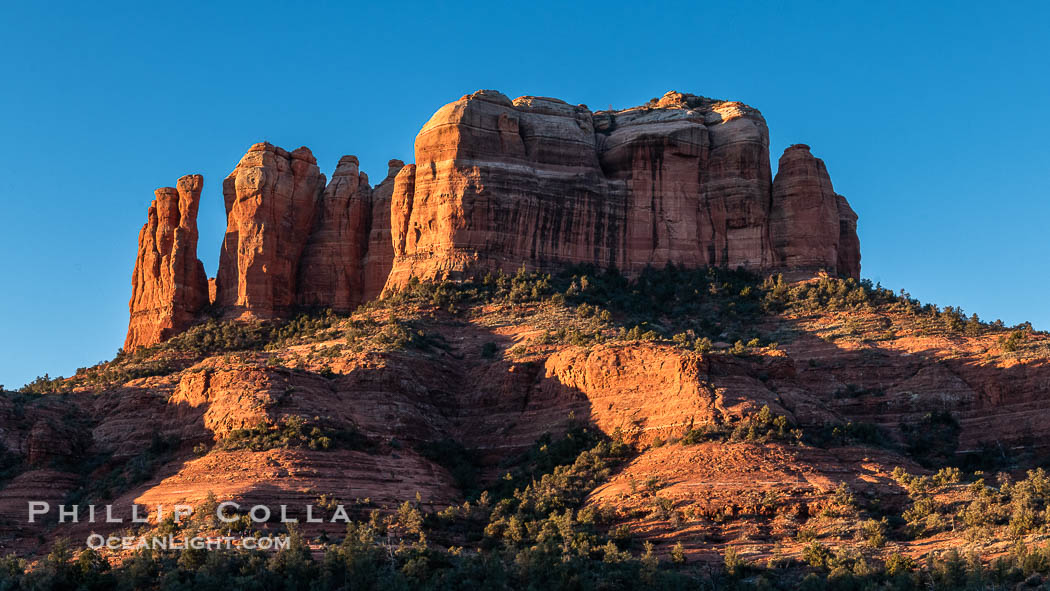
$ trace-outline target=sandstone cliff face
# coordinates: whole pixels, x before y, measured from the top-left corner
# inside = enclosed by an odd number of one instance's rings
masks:
[[[0,450],[17,468],[0,482],[0,514],[24,511],[27,500],[61,501],[99,481],[115,482],[111,501],[125,516],[132,501],[147,505],[202,502],[209,493],[246,504],[303,505],[325,495],[344,500],[368,498],[381,510],[391,511],[418,491],[431,508],[461,503],[463,489],[442,460],[422,451],[451,440],[471,450],[481,482],[493,482],[508,472],[507,463],[538,441],[581,425],[640,444],[633,459],[588,497],[593,503],[614,507],[644,539],[689,540],[711,531],[728,542],[754,540],[741,524],[765,524],[786,506],[815,517],[843,481],[858,495],[893,503],[898,514],[912,503],[889,475],[896,465],[918,474],[915,433],[932,427],[947,456],[993,449],[1042,455],[1050,426],[1050,334],[1031,332],[1018,352],[1000,350],[1008,329],[987,326],[976,337],[937,327],[925,316],[892,304],[851,308],[815,308],[764,314],[746,323],[761,335],[792,335],[781,347],[757,347],[744,356],[624,338],[618,312],[602,330],[602,340],[580,345],[551,336],[555,328],[594,321],[571,304],[483,302],[450,314],[424,298],[397,307],[438,346],[370,349],[377,341],[348,339],[348,329],[388,321],[390,310],[365,308],[337,324],[264,351],[246,351],[235,356],[165,349],[143,363],[126,357],[98,370],[104,381],[83,381],[71,394],[33,397],[0,395]],[[849,423],[879,427],[886,438],[874,446],[846,439],[824,445],[730,438],[696,445],[662,445],[704,426],[731,428],[766,406],[812,435]],[[222,445],[235,430],[279,423],[291,415],[318,422],[327,431],[359,434],[369,445],[334,449],[232,449]],[[84,538],[96,527],[105,534],[122,525],[59,526],[0,519],[0,539],[33,550],[38,536]],[[113,479],[157,441],[178,442],[147,481]],[[674,525],[651,514],[656,495],[707,519]],[[139,367],[157,367],[158,360],[170,373],[127,380]],[[398,189],[410,185],[416,169],[408,166],[394,178]],[[101,470],[84,475],[78,467],[104,461]],[[930,421],[944,410],[952,414],[949,424]],[[652,482],[660,490],[638,492],[639,482]],[[340,534],[341,524],[326,524],[328,535]]]
[[[630,276],[647,267],[672,263],[688,266],[715,265],[831,271],[856,276],[860,273],[853,216],[847,205],[841,208],[820,161],[789,148],[776,191],[770,175],[767,126],[759,111],[745,105],[673,92],[645,106],[619,111],[591,113],[587,108],[540,96],[511,100],[496,91],[480,91],[441,108],[416,136],[416,173],[395,189],[392,216],[394,261],[387,287],[398,288],[414,276],[426,279],[458,274],[474,267],[489,269],[543,268],[582,263],[618,267]]]
[[[193,322],[196,315],[208,302],[208,286],[202,263],[197,258],[197,242],[198,236],[196,220],[203,180],[199,174],[180,177],[175,187],[165,187],[156,190],[154,200],[148,209],[148,220],[140,232],[138,251],[132,279],[133,294],[129,303],[130,319],[128,332],[124,347],[128,351],[158,343],[188,327]]]
[[[262,319],[289,313],[296,302],[296,284],[301,256],[311,233],[325,181],[310,150],[302,147],[290,153],[267,143],[259,143],[251,147],[231,174],[224,180],[223,191],[228,221],[226,234],[222,247],[217,278],[216,303],[232,313],[245,313]]]
[[[724,102],[678,93],[670,93],[647,107],[595,114],[603,168],[610,178],[624,180],[628,197],[626,270],[631,275],[648,265],[661,267],[670,262],[691,266],[720,265],[766,268],[777,262],[768,237],[770,171],[768,153],[768,131],[760,112],[737,102]]]
[[[196,216],[202,185],[201,176],[180,178],[177,188],[159,189],[149,214],[149,221],[140,234],[139,253],[134,273],[130,323],[126,349],[158,343],[190,326],[203,306],[213,302],[227,317],[242,316],[262,319],[285,316],[297,307],[328,308],[345,313],[382,292],[394,256],[390,229],[390,204],[396,175],[404,165],[400,160],[390,160],[388,176],[373,191],[355,156],[343,156],[328,184],[307,147],[290,152],[267,143],[253,144],[223,185],[228,222],[217,277],[208,280],[196,255]]]
[[[395,257],[388,288],[403,285],[410,277],[433,278],[475,267],[513,269],[524,263],[535,268],[553,263],[594,262],[611,267],[622,253],[622,244],[617,231],[587,230],[598,228],[623,228],[622,190],[611,196],[598,162],[590,112],[553,99],[525,97],[514,103],[495,91],[481,91],[441,108],[417,135],[414,175],[403,172],[396,179],[392,211]]]
[[[401,169],[395,177],[392,189],[390,212],[390,220],[394,260],[407,258],[407,253],[409,234],[409,223],[411,219],[411,209],[414,198],[416,168],[415,164],[409,164]]]

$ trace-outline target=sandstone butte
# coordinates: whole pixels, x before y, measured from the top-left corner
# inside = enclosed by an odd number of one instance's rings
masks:
[[[327,308],[344,313],[388,290],[404,287],[412,277],[424,280],[454,278],[487,271],[552,270],[572,264],[616,268],[630,278],[646,268],[718,266],[811,275],[821,271],[859,279],[860,254],[855,215],[844,197],[835,193],[824,164],[802,143],[786,149],[775,178],[771,174],[767,125],[759,111],[742,103],[671,92],[638,108],[596,112],[552,98],[524,96],[512,101],[497,91],[482,90],[441,107],[416,136],[414,165],[391,160],[387,177],[373,189],[354,156],[344,156],[327,183],[309,148],[287,151],[264,142],[252,146],[223,183],[227,227],[215,280],[205,280],[196,256],[196,215],[201,183],[200,175],[181,179],[178,189],[160,189],[140,236],[125,350],[155,344],[190,326],[208,303],[225,317],[284,318],[298,308]]]
[[[0,392],[0,550],[42,556],[55,539],[124,531],[128,524],[25,522],[27,502],[113,504],[115,515],[129,515],[131,506],[203,505],[213,497],[278,508],[338,499],[366,521],[374,508],[389,516],[418,493],[422,509],[439,511],[477,498],[461,480],[464,461],[485,487],[522,468],[522,452],[540,451],[580,426],[631,447],[625,462],[582,494],[577,507],[600,509],[600,533],[627,527],[638,543],[651,541],[664,559],[681,543],[690,563],[722,564],[729,547],[751,562],[804,560],[814,538],[837,552],[857,550],[862,520],[889,518],[890,543],[864,555],[883,562],[895,551],[915,558],[976,543],[986,557],[1008,552],[1016,540],[1005,520],[975,529],[947,517],[986,511],[984,487],[951,483],[929,489],[945,520],[925,535],[910,535],[905,515],[918,501],[894,468],[929,477],[939,468],[976,460],[1023,479],[1025,469],[1044,460],[1050,425],[1050,333],[974,322],[854,279],[860,271],[855,214],[833,189],[823,164],[799,144],[786,150],[771,180],[762,117],[744,105],[670,94],[646,107],[596,114],[549,99],[507,99],[486,91],[445,106],[419,135],[415,165],[391,160],[386,178],[373,188],[352,156],[343,157],[328,182],[305,147],[291,152],[263,143],[253,146],[223,184],[228,220],[217,278],[208,281],[195,251],[202,178],[191,175],[157,191],[139,240],[126,355],[20,393]],[[518,300],[509,277],[497,298],[425,283],[371,306],[355,306],[414,277],[434,278],[525,266],[542,271],[580,262],[612,265],[632,276],[651,264],[737,266],[797,273],[800,280],[777,283],[709,267],[693,273],[666,268],[643,290],[627,285],[612,297],[592,298],[574,277],[528,277]],[[234,319],[279,317],[301,307],[333,308],[348,314],[311,316],[293,331],[246,343],[233,338],[259,327]],[[294,418],[339,442],[331,447],[264,443]],[[805,437],[729,436],[767,408]],[[148,347],[218,312],[231,322],[201,326],[196,339]],[[309,535],[344,536],[343,523],[302,524]],[[475,547],[478,539],[427,535],[434,547]],[[630,336],[639,322],[662,326],[662,337]],[[443,305],[442,293],[464,297],[457,306]],[[1045,529],[1022,535],[1039,542]]]

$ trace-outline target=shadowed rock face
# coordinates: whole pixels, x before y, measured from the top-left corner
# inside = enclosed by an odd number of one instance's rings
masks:
[[[396,176],[405,165],[401,160],[392,159],[388,163],[388,176],[372,191],[371,220],[367,251],[363,267],[363,300],[367,301],[375,298],[380,294],[389,274],[393,261],[393,244],[391,234],[391,203]]]
[[[340,311],[348,311],[360,303],[363,285],[363,264],[368,245],[372,191],[366,175],[358,171],[358,158],[344,155],[322,196],[318,217],[300,262],[300,275],[297,287],[297,301],[300,306],[330,308]]]
[[[924,319],[896,306],[767,316],[761,333],[794,335],[781,347],[761,348],[746,356],[702,354],[665,343],[617,342],[580,346],[558,342],[534,348],[523,358],[509,353],[513,345],[528,343],[551,322],[545,311],[525,312],[515,304],[470,306],[469,313],[451,317],[423,302],[418,315],[448,348],[400,351],[336,350],[332,356],[302,356],[300,344],[290,343],[269,351],[246,351],[234,365],[222,354],[197,356],[179,371],[23,401],[0,396],[0,444],[23,459],[27,470],[0,488],[0,515],[24,514],[27,501],[46,499],[54,508],[91,480],[72,468],[104,456],[117,471],[159,438],[183,442],[148,481],[114,485],[114,514],[127,515],[132,501],[145,506],[203,503],[210,493],[242,503],[299,506],[315,502],[321,490],[342,499],[367,497],[387,512],[418,492],[433,509],[463,502],[463,493],[445,467],[420,453],[424,446],[451,439],[476,452],[482,477],[494,481],[507,472],[506,463],[548,433],[556,437],[580,421],[598,431],[639,443],[639,455],[589,496],[595,506],[615,506],[647,536],[688,535],[651,515],[653,494],[633,494],[637,483],[658,479],[661,495],[715,516],[724,507],[742,505],[743,516],[760,516],[750,505],[770,490],[779,507],[807,503],[815,514],[841,482],[881,500],[891,493],[911,503],[889,474],[895,465],[922,473],[908,452],[909,430],[947,409],[957,420],[956,430],[939,433],[947,446],[971,453],[993,444],[1001,450],[1030,451],[1035,461],[1044,456],[1050,425],[1048,335],[1034,333],[1024,352],[1006,353],[999,341],[1006,329],[988,329],[981,336],[932,332]],[[679,437],[696,425],[731,425],[765,407],[808,430],[850,422],[880,427],[893,443],[884,446],[834,445],[825,448],[779,442],[714,441],[697,445],[653,445]],[[193,448],[227,439],[234,430],[279,423],[286,416],[325,417],[327,428],[353,430],[379,446],[373,451],[338,449],[211,450],[202,457]],[[46,524],[0,520],[0,537],[32,550],[38,536],[84,538],[97,528],[105,535],[125,524],[66,524],[53,529]],[[724,524],[712,518],[703,528],[743,543],[750,534],[740,524],[769,523],[762,515],[756,520]],[[482,352],[494,341],[508,353],[489,359]],[[327,524],[329,536],[343,531],[345,524]],[[853,336],[832,338],[847,325]],[[904,542],[926,547],[928,539]],[[377,317],[363,310],[356,319]]]
[[[367,175],[358,171],[358,159],[354,156],[343,156],[322,197],[316,222],[300,262],[300,274],[297,286],[297,301],[300,306],[328,308],[341,312],[348,312],[360,304],[379,295],[389,273],[394,254],[390,234],[390,204],[395,175],[404,165],[399,159],[388,162],[388,175],[374,190],[369,186]]]
[[[209,300],[227,317],[275,318],[289,315],[296,307],[328,308],[344,313],[390,289],[402,287],[413,277],[433,279],[459,276],[468,271],[543,269],[575,264],[616,267],[630,277],[649,267],[710,265],[813,273],[821,270],[859,278],[860,256],[855,213],[833,189],[824,164],[803,145],[790,146],[781,158],[775,181],[771,176],[766,123],[759,111],[744,104],[673,92],[640,107],[595,113],[553,98],[525,96],[512,101],[497,91],[482,90],[440,108],[419,132],[415,145],[416,164],[390,160],[386,178],[373,189],[353,156],[343,156],[327,187],[311,151],[304,147],[291,152],[264,142],[252,146],[222,185],[228,221],[216,279],[209,283],[196,256],[196,213],[201,185],[200,176],[180,179],[178,189],[160,189],[141,237],[134,281],[127,347],[154,344],[186,328]]]
[[[855,278],[860,278],[860,263],[861,259],[860,244],[857,229],[858,216],[851,208],[845,197],[837,195],[840,230],[840,237],[837,254],[838,258],[837,266],[839,274]]]
[[[768,236],[770,171],[768,152],[768,131],[760,112],[737,102],[724,102],[673,92],[645,107],[594,115],[602,166],[609,178],[624,181],[627,193],[626,253],[621,267],[632,275],[647,266],[663,266],[670,262],[689,266],[720,265],[768,268],[777,261]]]
[[[480,91],[440,108],[416,137],[416,174],[396,187],[392,207],[394,261],[387,287],[398,288],[414,276],[426,279],[455,275],[473,267],[488,269],[544,268],[580,263],[617,267],[629,275],[671,263],[688,266],[719,265],[757,269],[824,270],[858,276],[859,264],[855,234],[855,217],[832,190],[821,162],[800,149],[790,148],[776,190],[771,179],[766,123],[758,111],[746,105],[673,92],[640,108],[596,113],[555,99],[536,97],[509,99],[496,91]]]
[[[203,180],[199,174],[180,177],[175,187],[158,188],[155,192],[155,198],[148,209],[148,220],[139,233],[138,252],[132,278],[133,293],[129,303],[130,321],[124,348],[129,351],[141,346],[155,344],[187,328],[194,320],[196,315],[208,302],[208,284],[202,263],[198,260],[196,251],[198,235],[196,220]]]

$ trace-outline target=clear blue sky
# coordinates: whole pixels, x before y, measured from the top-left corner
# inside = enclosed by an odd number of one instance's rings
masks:
[[[356,154],[375,183],[391,157],[411,161],[414,135],[436,108],[478,88],[495,88],[512,97],[527,94],[553,96],[597,108],[634,106],[671,89],[743,101],[761,109],[770,125],[773,160],[791,143],[806,142],[827,164],[837,191],[847,196],[860,218],[864,276],[930,301],[1014,323],[1026,320],[1050,330],[1047,224],[1050,218],[1050,12],[1045,1],[999,5],[982,2],[674,3],[602,2],[580,7],[561,2],[479,2],[475,5],[401,2],[296,4],[256,1],[241,5],[186,2],[83,3],[3,2],[0,15],[0,382],[12,389],[45,372],[58,376],[111,357],[124,340],[137,235],[154,189],[191,172],[205,175],[199,251],[209,275],[214,275],[224,223],[220,183],[249,145],[263,139],[290,149],[307,144],[328,176],[342,154]]]

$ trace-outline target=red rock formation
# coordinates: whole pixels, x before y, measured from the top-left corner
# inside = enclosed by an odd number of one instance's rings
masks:
[[[622,239],[618,232],[587,231],[596,228],[623,228],[623,192],[612,196],[599,168],[590,111],[552,99],[525,97],[514,103],[496,91],[481,91],[441,108],[417,135],[414,182],[408,187],[412,175],[402,171],[395,182],[391,221],[395,258],[388,286],[401,286],[413,275],[423,278],[438,277],[474,266],[509,269],[521,266],[540,267],[552,263],[595,262],[612,266],[622,251]]]
[[[689,266],[712,265],[742,266],[763,268],[773,265],[776,259],[768,237],[770,171],[768,153],[768,131],[760,112],[741,103],[719,101],[670,91],[656,102],[637,108],[594,115],[603,171],[612,179],[623,179],[627,188],[626,245],[625,260],[619,266],[633,274],[648,265],[661,267],[670,262]]]
[[[208,286],[202,263],[198,260],[196,251],[198,235],[196,220],[203,181],[201,175],[189,175],[179,179],[175,188],[165,187],[156,190],[154,200],[148,209],[148,221],[139,233],[138,253],[132,277],[133,294],[129,303],[130,321],[124,348],[128,351],[158,343],[190,326],[197,314],[208,302]]]
[[[414,276],[426,279],[458,274],[473,268],[513,270],[521,266],[543,268],[582,263],[617,267],[629,274],[670,263],[688,266],[720,265],[758,269],[797,268],[812,271],[824,268],[856,276],[859,270],[854,217],[827,185],[825,194],[823,166],[792,158],[775,195],[768,157],[768,131],[760,112],[746,105],[673,92],[642,107],[598,113],[551,98],[521,97],[512,101],[496,91],[480,91],[440,108],[417,136],[415,175],[406,175],[395,188],[392,206],[394,260],[387,286],[396,289]],[[844,243],[841,262],[837,245]]]
[[[189,295],[145,287],[161,280],[137,278],[128,345],[157,342],[185,327],[206,301],[216,304],[228,316],[281,317],[298,306],[331,308],[345,313],[389,287],[401,287],[413,276],[428,280],[478,270],[550,269],[575,263],[618,268],[629,275],[671,263],[691,267],[713,265],[812,272],[823,269],[858,278],[860,259],[855,216],[843,197],[835,194],[823,163],[800,144],[785,151],[776,180],[771,180],[766,123],[758,111],[743,104],[672,92],[641,107],[596,113],[552,98],[525,96],[512,101],[496,91],[480,91],[440,108],[416,137],[416,165],[390,160],[387,177],[373,191],[352,155],[342,158],[329,186],[307,147],[290,152],[266,143],[254,144],[223,184],[228,225],[213,286],[199,281],[195,252],[175,262],[183,267],[167,281],[192,285]],[[178,221],[160,221],[152,242],[163,242],[164,226]]]
[[[404,168],[404,162],[394,159],[388,162],[388,176],[372,191],[372,210],[370,230],[367,251],[363,267],[363,301],[372,300],[379,295],[385,284],[393,262],[393,244],[391,234],[391,203],[396,175]]]
[[[286,314],[296,304],[296,285],[301,257],[310,235],[325,181],[310,150],[302,147],[290,153],[268,143],[259,143],[252,146],[231,174],[224,180],[223,189],[228,222],[226,234],[221,250],[217,284],[217,303],[231,314],[247,314],[261,319]]]
[[[763,334],[793,334],[792,339],[778,348],[757,348],[749,355],[701,354],[668,344],[623,341],[579,346],[556,342],[534,346],[550,324],[549,313],[516,305],[482,304],[453,319],[427,305],[409,313],[450,348],[377,352],[333,347],[331,356],[304,355],[302,342],[269,351],[246,352],[235,360],[220,354],[192,359],[192,369],[24,400],[0,396],[0,448],[12,453],[27,471],[0,486],[0,514],[24,511],[27,499],[60,502],[95,477],[39,467],[77,465],[91,458],[108,457],[106,470],[119,470],[158,438],[181,442],[164,466],[146,482],[115,485],[113,502],[122,514],[134,499],[145,505],[200,502],[210,493],[252,504],[304,504],[325,493],[344,500],[367,497],[386,511],[420,491],[426,503],[449,504],[463,501],[448,471],[416,452],[425,443],[453,439],[480,453],[484,478],[500,478],[508,469],[499,461],[514,457],[546,433],[557,435],[577,422],[645,444],[680,438],[691,426],[731,425],[767,405],[813,434],[829,423],[878,424],[898,446],[833,445],[829,448],[771,442],[719,441],[695,445],[641,445],[636,456],[589,498],[646,521],[639,529],[650,540],[661,527],[650,515],[653,492],[637,495],[631,482],[658,481],[660,497],[694,505],[710,517],[727,508],[753,516],[760,497],[810,505],[817,515],[821,498],[845,480],[859,493],[884,500],[892,466],[919,470],[906,453],[904,426],[922,426],[933,411],[950,411],[959,424],[944,442],[964,453],[990,447],[1040,455],[1050,429],[1048,334],[1032,332],[1021,351],[1003,352],[998,342],[1008,331],[987,326],[979,336],[930,330],[929,322],[897,306],[775,314],[755,328]],[[286,416],[323,417],[330,428],[358,432],[377,445],[373,450],[274,449],[262,451],[212,449],[201,458],[192,450],[199,444],[224,440],[234,429],[276,423]],[[91,532],[0,519],[0,538],[29,546],[40,536],[81,539]],[[732,540],[742,539],[738,523],[702,525]],[[481,353],[493,341],[506,348],[507,355],[488,358]],[[394,179],[399,189],[409,186],[415,169],[409,166]],[[376,318],[378,313],[361,311],[357,320]],[[849,321],[849,337],[840,330]]]
[[[786,149],[779,162],[778,172],[774,181],[772,193],[774,214],[770,228],[783,264],[789,268],[836,268],[840,228],[837,196],[834,191],[823,161],[811,155],[808,145],[796,144]]]
[[[317,221],[299,263],[300,273],[297,289],[297,303],[302,306],[330,308],[342,312],[350,311],[361,302],[363,291],[363,264],[369,244],[369,231],[372,215],[372,191],[365,174],[360,172],[356,156],[343,156],[322,197]]]
[[[788,268],[809,270],[821,268],[859,279],[859,242],[856,235],[856,215],[842,196],[835,193],[824,163],[810,153],[809,145],[795,144],[786,149],[779,162],[778,173],[773,183],[772,194],[773,213],[771,228],[774,244],[780,256],[780,264]]]
[[[390,220],[394,260],[406,258],[408,254],[409,226],[414,198],[416,167],[413,163],[402,168],[395,177],[392,191]],[[419,237],[417,232],[413,232],[416,239]]]
[[[861,255],[859,238],[857,232],[857,225],[858,217],[849,204],[845,197],[837,194],[840,233],[840,237],[837,254],[837,270],[840,275],[860,279]]]
[[[379,294],[386,280],[392,260],[392,245],[389,230],[390,202],[395,176],[404,163],[390,160],[388,177],[373,191],[355,156],[343,156],[327,188],[310,151],[304,147],[291,153],[267,144],[255,144],[224,184],[228,215],[228,227],[217,278],[216,302],[233,315],[244,313],[263,318],[285,315],[295,306],[320,307],[346,312]]]

